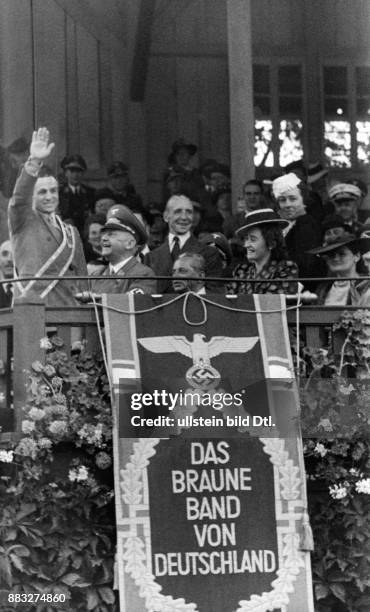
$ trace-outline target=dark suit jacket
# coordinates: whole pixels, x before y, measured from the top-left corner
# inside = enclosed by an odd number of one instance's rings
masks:
[[[59,188],[59,209],[61,218],[74,224],[77,228],[82,238],[83,236],[84,226],[87,217],[89,213],[94,211],[95,190],[92,188],[84,185],[80,185],[79,192],[78,194],[73,193],[69,186],[66,185]]]
[[[298,265],[300,277],[306,277],[323,276],[323,271],[322,263],[317,256],[308,254],[306,251],[317,246],[321,245],[321,230],[319,224],[309,213],[297,218],[295,224],[286,236],[285,240],[289,258]]]
[[[220,256],[217,250],[213,247],[200,243],[192,234],[180,251],[181,254],[186,252],[200,254],[205,258],[206,264],[206,276],[213,277],[223,277],[222,263]],[[172,272],[173,263],[170,252],[168,238],[166,238],[163,244],[146,255],[145,263],[150,266],[156,275],[161,276],[171,276]],[[158,280],[158,289],[159,293],[171,292],[171,282],[166,280]],[[209,292],[223,292],[223,283],[209,282],[206,286]]]
[[[94,276],[106,275],[109,276],[109,266],[103,266],[92,274],[90,283],[92,291],[99,294],[106,293],[124,293],[135,290],[140,290],[146,294],[152,294],[157,292],[157,285],[156,281],[153,277],[154,273],[149,267],[141,263],[133,256],[121,269],[117,276],[123,275],[126,278],[108,279],[98,279],[94,280]],[[144,276],[148,279],[136,280],[135,276]]]
[[[10,298],[7,294],[4,289],[5,285],[1,284],[0,287],[0,308],[7,308],[11,307],[12,303],[12,298]]]

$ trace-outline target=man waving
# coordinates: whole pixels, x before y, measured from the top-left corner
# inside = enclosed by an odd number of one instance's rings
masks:
[[[12,197],[9,203],[8,216],[10,236],[13,249],[15,267],[19,278],[30,277],[37,277],[36,280],[23,280],[15,284],[14,297],[27,297],[38,296],[50,306],[77,305],[74,294],[87,288],[87,281],[64,281],[63,276],[87,276],[87,270],[81,241],[77,229],[64,223],[56,213],[58,205],[58,182],[49,170],[43,167],[43,162],[50,156],[55,144],[50,142],[49,131],[43,127],[33,133],[29,157],[21,171],[16,183]],[[55,280],[42,280],[48,276],[55,276]]]

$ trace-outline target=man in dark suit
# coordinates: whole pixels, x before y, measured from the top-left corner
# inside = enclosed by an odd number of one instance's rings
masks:
[[[181,253],[174,263],[172,273],[172,285],[174,293],[184,293],[191,291],[198,295],[202,295],[206,294],[204,279],[205,275],[205,261],[203,256],[195,253]]]
[[[7,240],[0,245],[0,278],[2,281],[13,278],[13,261],[12,250],[10,240]],[[5,283],[0,283],[0,308],[6,308],[11,307],[12,303],[13,295],[13,282],[9,282]]]
[[[81,183],[83,175],[87,168],[85,160],[81,155],[76,154],[67,156],[62,160],[61,165],[66,178],[66,184],[62,185],[59,190],[59,208],[62,219],[76,226],[82,238],[83,237],[84,225],[87,217],[89,213],[94,211],[95,197],[95,190]]]
[[[170,276],[172,272],[173,263],[182,252],[201,254],[204,258],[206,263],[206,276],[213,277],[222,277],[222,263],[219,254],[215,248],[200,243],[191,232],[193,220],[193,205],[190,199],[182,195],[174,195],[168,200],[163,217],[168,225],[169,233],[163,244],[146,255],[146,262],[158,276]],[[158,289],[160,293],[171,292],[171,282],[168,280],[158,280]],[[209,282],[205,285],[210,292],[214,291],[218,292],[223,290],[222,283],[213,282]]]
[[[139,247],[145,244],[147,240],[147,235],[144,227],[132,212],[126,206],[117,204],[109,210],[107,221],[102,231],[102,255],[110,263],[95,270],[91,281],[91,290],[95,293],[124,293],[128,292],[146,294],[156,293],[156,283],[153,272],[148,266],[144,265],[137,260],[136,255]],[[117,278],[93,279],[93,276],[102,276],[117,275]],[[137,276],[146,278],[137,280]]]

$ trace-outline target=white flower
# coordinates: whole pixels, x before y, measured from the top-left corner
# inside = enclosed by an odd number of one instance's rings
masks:
[[[365,478],[367,479],[362,479],[358,481],[355,485],[355,488],[358,493],[362,493],[370,495],[370,478]]]
[[[349,473],[353,476],[360,476],[360,470],[356,468],[351,468],[349,471]]]
[[[322,443],[317,443],[314,449],[314,452],[318,453],[321,457],[323,457],[327,454],[328,450]]]
[[[60,420],[56,420],[49,424],[49,430],[52,434],[61,435],[67,432],[67,425],[66,421]]]
[[[77,480],[77,471],[74,469],[70,469],[69,472],[68,477],[71,482],[73,482]]]
[[[325,418],[326,419],[321,419],[318,425],[320,427],[326,431],[329,432],[333,431],[333,427],[329,419]]]
[[[8,451],[4,450],[0,450],[0,460],[1,462],[10,463],[13,461],[13,451],[11,450]]]
[[[22,439],[21,439],[18,445],[15,450],[15,453],[23,456],[27,456],[32,458],[35,459],[37,454],[37,445],[35,441],[31,438],[24,438]]]
[[[35,429],[35,425],[34,421],[27,420],[23,420],[22,423],[22,432],[26,434],[30,434]]]
[[[48,337],[44,337],[40,339],[40,348],[43,349],[48,350],[52,349],[52,345]]]
[[[103,425],[100,423],[95,426],[91,424],[86,424],[76,433],[80,438],[86,440],[89,444],[93,444],[99,446],[101,445],[103,432]]]
[[[78,480],[82,481],[87,479],[89,475],[88,473],[88,469],[84,466],[80,466],[78,470],[78,475],[77,480]]]
[[[342,499],[346,497],[347,495],[347,487],[343,485],[332,485],[334,486],[329,486],[329,492],[330,496],[334,499]]]
[[[89,476],[88,471],[88,469],[84,466],[80,466],[76,469],[73,469],[69,470],[69,480],[72,482],[76,481],[78,482],[87,480]]]
[[[38,445],[40,449],[50,449],[52,446],[52,442],[49,438],[43,437],[38,440]]]
[[[356,389],[354,387],[351,383],[349,386],[343,385],[340,386],[339,389],[342,394],[346,396],[349,395],[350,395],[350,393]]]
[[[38,421],[45,417],[46,414],[44,410],[34,407],[33,407],[29,410],[28,415],[33,421]]]

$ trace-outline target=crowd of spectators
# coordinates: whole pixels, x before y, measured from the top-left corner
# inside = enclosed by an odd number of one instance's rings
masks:
[[[193,162],[197,146],[182,139],[173,143],[162,179],[162,199],[155,203],[144,203],[130,179],[128,166],[121,160],[115,161],[106,169],[106,184],[97,190],[84,183],[87,163],[79,153],[67,155],[61,162],[62,174],[58,182],[43,168],[52,149],[48,132],[38,130],[31,146],[31,155],[18,179],[9,207],[10,239],[0,245],[0,277],[6,279],[18,276],[47,275],[49,261],[58,250],[65,239],[65,264],[48,269],[59,276],[81,273],[92,277],[87,286],[93,293],[135,291],[145,293],[182,292],[273,293],[295,294],[303,289],[317,294],[319,303],[370,306],[370,281],[367,277],[370,267],[370,213],[362,205],[368,191],[366,185],[357,179],[340,182],[331,180],[327,169],[316,163],[305,166],[302,160],[288,164],[273,181],[263,181],[247,176],[239,194],[231,194],[230,167],[214,159],[205,160],[198,168]],[[9,307],[14,289],[11,282],[0,285],[0,307]],[[58,280],[52,289],[39,289],[39,295],[58,296],[55,287],[64,283]],[[80,248],[87,265],[75,254]],[[47,241],[51,241],[49,230],[56,242],[44,248]],[[30,255],[39,262],[32,267]],[[173,279],[153,279],[173,275]],[[112,274],[126,279],[111,279]],[[27,293],[28,284],[20,293]],[[95,279],[99,274],[108,278]],[[79,287],[86,290],[86,283]]]

